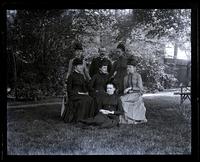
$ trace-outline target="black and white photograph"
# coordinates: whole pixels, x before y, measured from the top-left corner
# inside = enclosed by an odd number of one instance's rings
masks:
[[[135,8],[109,8],[85,8],[47,9],[40,8],[28,9],[6,9],[6,57],[7,61],[6,114],[6,132],[4,132],[6,149],[6,155],[103,155],[192,155],[192,103],[193,99],[192,90],[192,59],[194,52],[192,52],[192,8],[186,8],[150,8],[143,9]]]

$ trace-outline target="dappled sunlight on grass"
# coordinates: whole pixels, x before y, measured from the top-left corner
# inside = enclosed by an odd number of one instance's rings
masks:
[[[147,93],[143,94],[143,97],[151,97],[158,96],[162,96],[175,97],[174,94],[174,92],[160,92],[156,93]]]

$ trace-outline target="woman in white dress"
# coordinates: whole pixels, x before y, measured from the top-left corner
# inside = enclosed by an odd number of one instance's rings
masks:
[[[127,74],[124,78],[124,93],[121,97],[122,104],[125,114],[120,116],[120,123],[127,124],[134,124],[143,123],[147,122],[146,115],[145,117],[146,109],[143,100],[142,96],[143,92],[143,88],[142,79],[140,74],[136,72],[136,64],[134,60],[128,60],[127,65]]]

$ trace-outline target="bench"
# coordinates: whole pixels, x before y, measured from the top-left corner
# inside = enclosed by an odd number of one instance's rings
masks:
[[[180,104],[181,104],[187,99],[189,99],[191,102],[191,87],[189,86],[180,86],[180,92],[174,92],[174,95],[180,95]]]

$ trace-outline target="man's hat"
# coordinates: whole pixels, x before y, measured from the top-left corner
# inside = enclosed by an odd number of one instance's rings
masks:
[[[83,50],[82,44],[79,42],[75,42],[73,46],[73,49],[76,50]]]
[[[127,65],[131,65],[136,66],[137,64],[136,60],[132,58],[129,58],[127,62]]]

